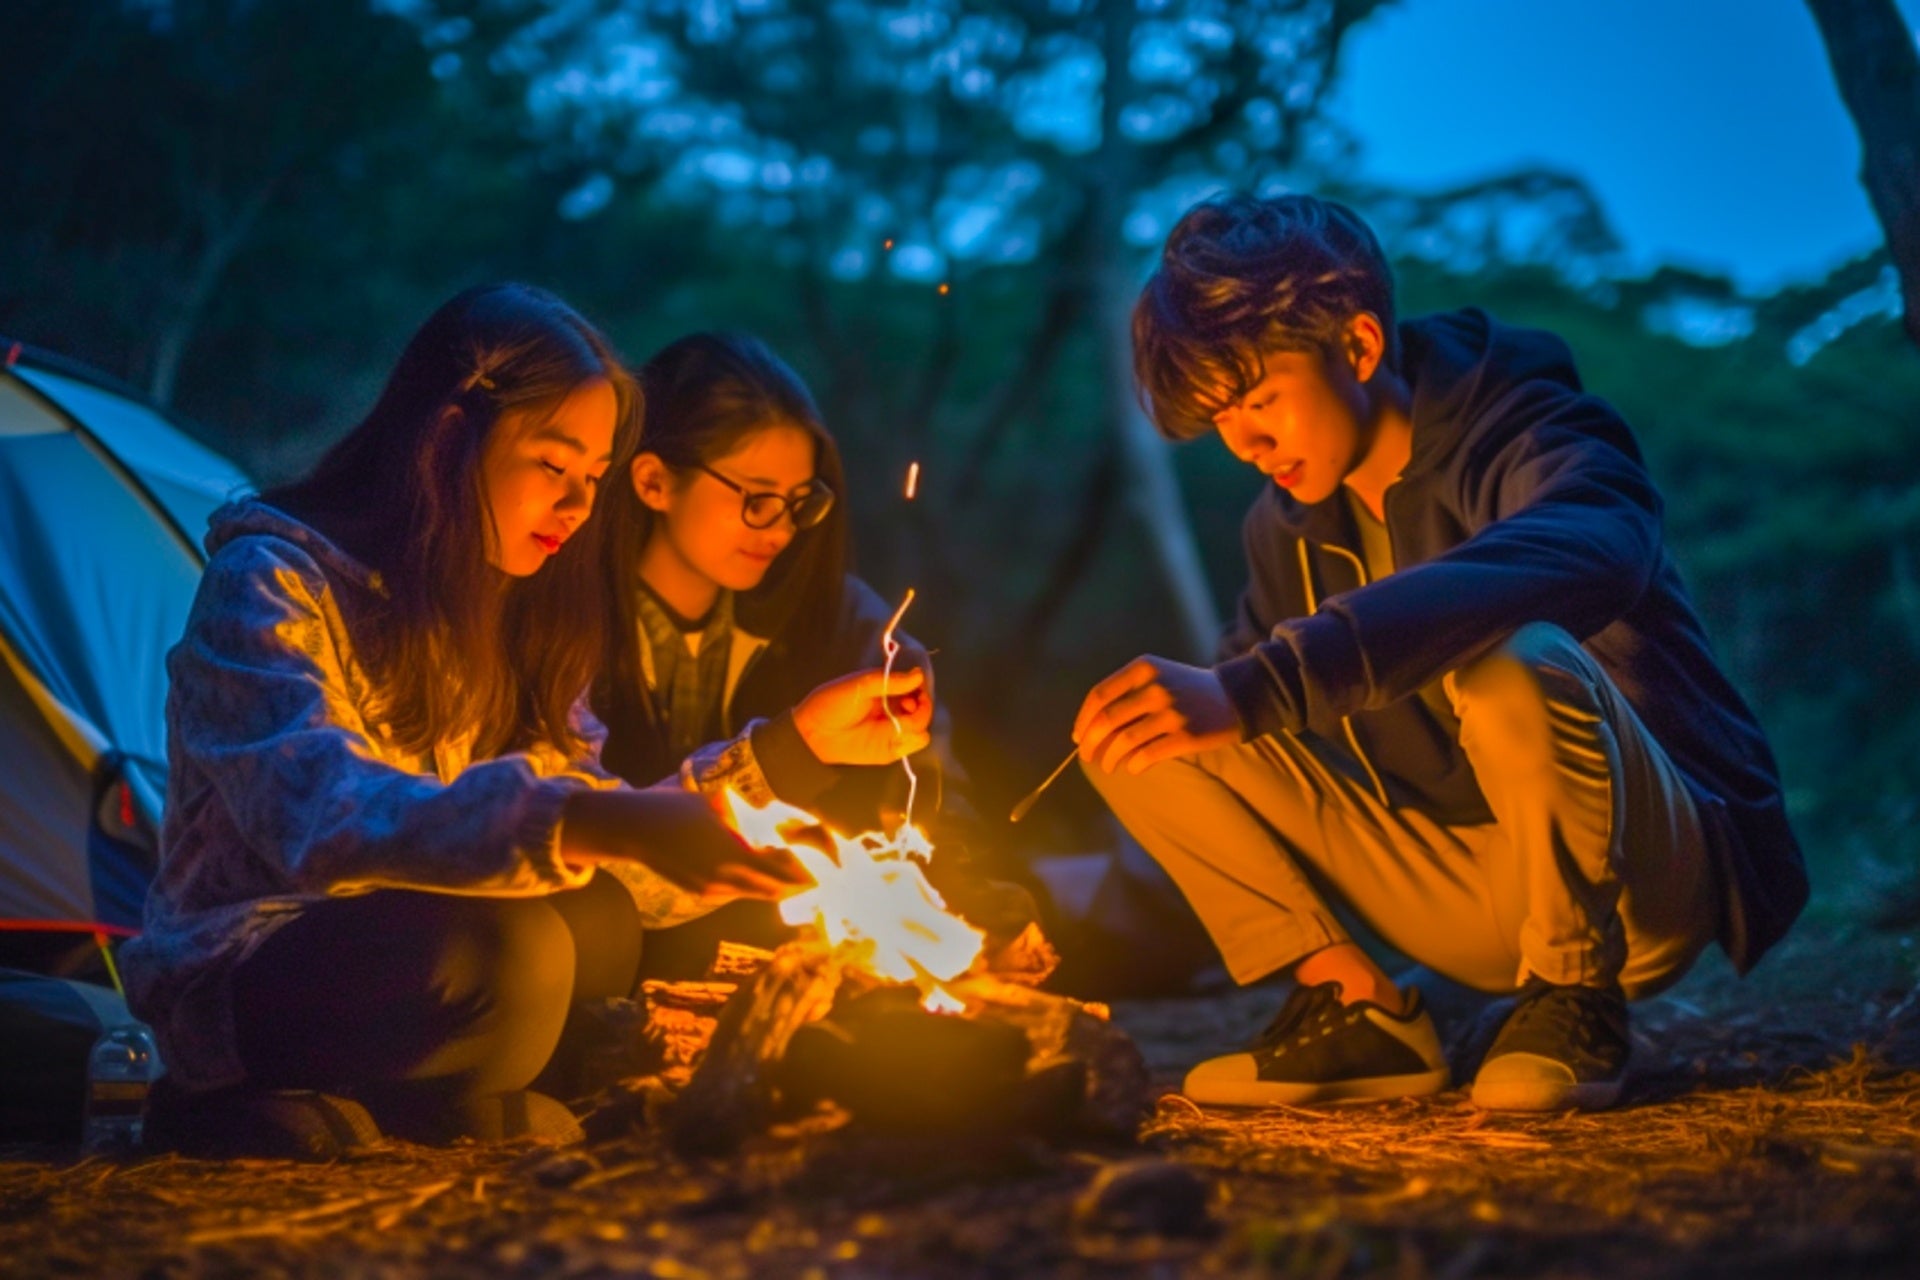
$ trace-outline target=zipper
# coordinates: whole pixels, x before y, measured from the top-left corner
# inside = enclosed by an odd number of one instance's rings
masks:
[[[1350,747],[1361,764],[1382,806],[1388,809],[1392,807],[1381,777],[1359,741],[1350,716],[1343,716],[1340,721]],[[1302,578],[1310,614],[1317,613],[1319,601],[1314,587],[1308,540],[1302,536],[1296,544],[1301,565]],[[1320,549],[1341,555],[1353,562],[1361,585],[1366,585],[1371,581],[1364,560],[1347,549],[1329,544],[1318,544]]]

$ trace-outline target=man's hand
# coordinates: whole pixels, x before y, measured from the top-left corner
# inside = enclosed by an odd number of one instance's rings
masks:
[[[746,845],[724,822],[704,796],[667,783],[650,788],[579,792],[567,799],[560,835],[562,858],[573,863],[635,862],[643,865],[688,893],[720,902],[738,898],[780,900],[814,883],[796,859],[784,850],[755,850]]]
[[[1088,694],[1075,721],[1073,736],[1083,761],[1110,774],[1122,766],[1133,775],[1160,761],[1240,743],[1246,738],[1243,726],[1217,675],[1212,670],[1143,655],[1096,685]]]
[[[926,672],[914,667],[901,667],[887,676],[882,669],[865,670],[824,684],[810,692],[794,710],[795,726],[811,751],[823,763],[837,765],[886,765],[927,747],[934,704]]]

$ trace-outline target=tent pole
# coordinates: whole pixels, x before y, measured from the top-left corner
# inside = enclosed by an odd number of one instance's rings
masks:
[[[116,991],[124,1000],[127,995],[117,968],[111,949],[109,938],[104,931],[96,931],[93,936],[103,958],[110,978]]]

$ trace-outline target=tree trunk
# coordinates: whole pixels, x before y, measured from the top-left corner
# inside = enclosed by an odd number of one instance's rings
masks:
[[[1146,529],[1157,569],[1179,622],[1188,660],[1210,662],[1221,627],[1177,478],[1169,443],[1157,434],[1139,406],[1133,382],[1130,315],[1138,285],[1122,230],[1135,156],[1119,129],[1119,115],[1130,85],[1128,68],[1134,5],[1110,2],[1103,6],[1105,71],[1101,139],[1091,183],[1094,317],[1100,331],[1101,360],[1108,421],[1115,434],[1130,505]]]
[[[1916,50],[1915,36],[1892,0],[1806,0],[1822,34],[1840,93],[1862,139],[1862,181],[1885,234],[1888,250],[1901,279],[1905,331],[1916,347],[1920,347],[1920,54]]]
[[[1032,596],[1006,640],[987,662],[985,688],[1017,688],[1026,673],[1033,672],[1047,635],[1068,602],[1074,588],[1097,557],[1106,529],[1111,525],[1110,514],[1119,480],[1118,451],[1108,442],[1096,458],[1067,541],[1054,558],[1040,590]]]
[[[254,190],[231,217],[223,217],[216,211],[209,211],[204,218],[202,248],[171,319],[162,327],[147,388],[152,401],[162,406],[171,406],[181,364],[222,276],[246,242],[258,220],[270,202],[283,168]]]

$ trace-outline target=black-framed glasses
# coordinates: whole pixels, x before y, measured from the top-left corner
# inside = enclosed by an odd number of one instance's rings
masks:
[[[836,495],[825,483],[816,479],[793,497],[769,491],[754,491],[701,463],[694,463],[697,468],[742,496],[742,520],[749,528],[764,529],[774,526],[784,514],[789,514],[796,529],[804,530],[818,525],[832,508]]]

